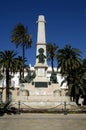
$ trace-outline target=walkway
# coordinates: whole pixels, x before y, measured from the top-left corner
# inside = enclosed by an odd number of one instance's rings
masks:
[[[31,114],[27,114],[13,115],[9,115],[5,114],[4,116],[0,117],[0,130],[86,130],[86,114],[66,114],[68,115],[60,114],[33,114],[29,113]]]

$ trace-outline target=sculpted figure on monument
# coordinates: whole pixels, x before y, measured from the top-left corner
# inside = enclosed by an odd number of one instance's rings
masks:
[[[42,48],[41,48],[37,51],[39,51],[39,55],[36,57],[39,59],[39,63],[44,63],[45,61],[46,56],[42,53],[44,53],[44,49]]]
[[[52,83],[57,83],[57,79],[56,74],[54,71],[52,71],[50,79],[51,82],[52,80]]]
[[[35,72],[31,73],[31,71],[28,71],[28,73],[25,77],[24,79],[24,83],[30,83],[32,80],[33,82],[33,80],[36,76]]]

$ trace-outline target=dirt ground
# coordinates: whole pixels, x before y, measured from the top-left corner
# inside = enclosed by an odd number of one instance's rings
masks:
[[[0,130],[86,130],[86,114],[66,114],[68,115],[60,114],[46,114],[42,113],[44,114],[37,113],[39,114],[35,113],[36,114],[32,113],[33,114],[29,113],[30,114],[25,114],[9,115],[5,114],[4,116],[0,116]]]

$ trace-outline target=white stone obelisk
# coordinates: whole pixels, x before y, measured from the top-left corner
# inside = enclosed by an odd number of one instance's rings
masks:
[[[46,24],[45,19],[43,15],[40,15],[38,18],[38,22],[37,20],[38,26],[37,39],[37,47],[36,56],[39,55],[39,49],[42,48],[44,49],[44,55],[46,56],[46,44],[45,31],[45,22]],[[47,66],[46,59],[45,57],[45,61],[44,64],[42,64],[43,67],[46,63]],[[38,63],[38,58],[36,58],[36,66]]]
[[[46,79],[47,69],[48,67],[46,59],[46,44],[45,29],[45,22],[46,24],[45,19],[43,15],[40,15],[38,18],[37,24],[38,24],[37,40],[36,57],[36,62],[35,67],[36,75],[36,79],[40,80],[41,77],[43,79],[41,80]]]
[[[46,24],[44,16],[42,15],[41,14],[38,18],[38,22],[37,20],[38,26],[37,39],[37,43],[41,43],[45,44],[46,43],[45,34],[45,22]]]

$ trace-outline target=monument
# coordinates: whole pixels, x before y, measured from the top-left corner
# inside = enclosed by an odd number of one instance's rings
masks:
[[[34,79],[35,87],[48,87],[48,84],[49,82],[47,78],[47,69],[48,67],[46,59],[46,45],[45,30],[45,22],[46,24],[44,16],[40,15],[37,22],[38,23],[38,27],[37,40],[36,56],[36,63],[34,67],[35,69],[36,74],[36,78]]]
[[[36,109],[43,109],[56,108],[61,105],[65,103],[63,102],[70,103],[70,99],[69,96],[66,95],[66,89],[62,89],[59,83],[54,83],[50,81],[47,77],[47,73],[48,67],[46,57],[46,42],[45,25],[45,17],[42,15],[41,14],[38,18],[37,24],[38,24],[37,40],[36,47],[36,62],[34,68],[34,69],[36,76],[30,83],[24,83],[20,84],[19,92],[17,96],[13,100],[13,102],[17,102],[16,105],[19,102],[21,102],[21,107],[24,108],[28,108],[28,107]]]

